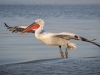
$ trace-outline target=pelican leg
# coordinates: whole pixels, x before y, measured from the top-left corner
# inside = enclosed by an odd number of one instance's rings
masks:
[[[62,50],[61,50],[61,46],[59,46],[60,50],[60,51],[59,51],[62,58],[63,60],[64,58],[64,54]]]
[[[68,51],[66,47],[65,54],[66,58],[68,58]]]

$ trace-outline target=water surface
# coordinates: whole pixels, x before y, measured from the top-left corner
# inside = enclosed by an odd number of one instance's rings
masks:
[[[34,60],[46,59],[53,58],[60,58],[59,49],[58,47],[48,46],[45,45],[39,41],[35,38],[34,34],[30,33],[26,33],[22,35],[21,35],[18,33],[13,33],[13,34],[7,30],[3,23],[7,23],[9,26],[28,25],[34,22],[34,20],[39,19],[37,18],[42,18],[45,22],[44,30],[51,32],[68,32],[75,33],[86,38],[91,40],[95,38],[96,38],[95,42],[99,43],[100,45],[100,5],[0,5],[0,64],[6,64],[15,62],[24,62]],[[73,58],[88,57],[95,57],[100,56],[100,48],[92,44],[79,41],[71,41],[77,44],[77,49],[74,51],[69,50],[69,58]],[[65,50],[64,46],[63,48],[62,47],[63,51]]]

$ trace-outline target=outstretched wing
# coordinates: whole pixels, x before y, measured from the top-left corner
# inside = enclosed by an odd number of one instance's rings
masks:
[[[24,31],[28,26],[18,26],[12,27],[8,26],[5,22],[4,24],[10,32],[11,30],[13,34],[15,31],[15,33]],[[32,30],[27,33],[35,33],[35,30]]]
[[[77,40],[79,40],[91,43],[99,47],[100,47],[100,45],[95,42],[92,42],[97,39],[89,40],[76,34],[70,33],[57,33],[59,34],[55,34],[54,37],[57,37],[62,38],[68,40],[72,39]]]
[[[58,33],[53,36],[61,38],[68,40],[72,39],[76,40],[80,40],[79,36],[75,34],[71,33],[64,32],[62,33]]]

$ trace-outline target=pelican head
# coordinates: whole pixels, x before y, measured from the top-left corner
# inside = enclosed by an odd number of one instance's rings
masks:
[[[20,33],[22,34],[26,32],[30,32],[29,31],[38,29],[39,27],[43,28],[44,24],[44,21],[42,19],[39,19],[35,20],[35,22],[29,26],[22,32]]]
[[[35,23],[40,24],[38,25],[44,26],[44,21],[42,19],[39,19],[35,20]]]

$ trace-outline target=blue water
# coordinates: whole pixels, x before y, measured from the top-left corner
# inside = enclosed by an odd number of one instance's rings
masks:
[[[0,16],[1,18],[8,17],[12,18],[17,17],[34,18],[32,17],[37,18],[57,18],[70,19],[74,19],[72,18],[77,19],[100,19],[100,5],[0,5]]]
[[[52,32],[69,32],[78,34],[85,37],[86,38],[91,40],[95,38],[96,38],[95,42],[99,43],[100,45],[100,5],[0,5],[0,64],[10,63],[14,62],[18,62],[34,60],[41,59],[45,59],[60,57],[59,50],[59,48],[57,47],[47,46],[42,43],[36,39],[32,33],[28,33],[21,35],[18,33],[13,33],[13,34],[9,31],[6,28],[3,23],[7,23],[9,26],[28,25],[34,22],[35,19],[41,18],[45,21],[45,25],[44,30]],[[72,42],[76,43],[78,48],[74,51],[69,50],[69,56],[70,58],[79,57],[91,57],[100,56],[100,48],[92,44],[79,41],[74,41]],[[66,48],[62,48],[63,50]]]

